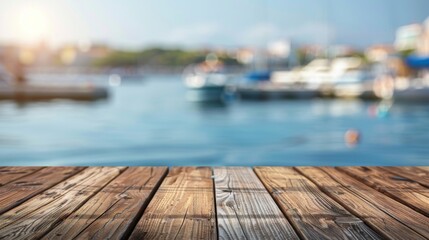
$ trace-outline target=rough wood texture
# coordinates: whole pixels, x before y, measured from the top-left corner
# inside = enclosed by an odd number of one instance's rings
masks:
[[[290,224],[255,174],[251,168],[223,168],[214,168],[216,200],[217,208],[218,231],[219,239],[298,239],[298,237]]]
[[[341,170],[365,183],[370,186],[403,203],[429,217],[429,189],[410,179],[398,176],[382,169],[379,167],[340,167]]]
[[[383,167],[383,169],[391,172],[398,175],[409,179],[419,183],[424,186],[428,188],[429,188],[429,172],[424,170],[424,168],[414,167]]]
[[[341,204],[348,210],[363,220],[384,237],[390,239],[426,239],[424,236],[429,237],[429,219],[410,209],[404,213],[404,211],[399,209],[404,209],[404,206],[391,200],[386,196],[370,188],[347,175],[339,172],[332,168],[299,167],[298,170],[310,179],[317,185],[327,194]],[[417,231],[410,229],[414,226],[419,226],[414,228]],[[416,232],[419,231],[423,236]],[[369,191],[372,195],[368,195]],[[415,217],[418,217],[417,222]]]
[[[125,171],[108,185],[62,222],[43,239],[71,239],[76,237],[82,239],[121,239],[131,232],[135,224],[139,219],[144,209],[163,178],[167,172],[167,167],[132,167]]]
[[[20,178],[0,187],[0,214],[5,212],[18,205],[39,193],[49,188],[75,174],[84,169],[81,167],[49,167]]]
[[[270,192],[277,203],[303,238],[308,239],[380,239],[379,235],[377,234],[358,218],[352,215],[340,205],[321,191],[309,180],[291,168],[285,167],[257,167],[255,170],[261,180]]]
[[[92,239],[127,239],[131,234],[133,239],[216,239],[219,231],[219,239],[294,239],[293,230],[302,239],[375,239],[379,237],[389,239],[429,239],[429,217],[417,211],[427,203],[415,195],[426,196],[428,167],[379,167],[369,168],[353,167],[344,169],[357,171],[360,177],[351,174],[342,168],[323,167],[319,168],[307,167],[288,168],[284,167],[256,168],[257,176],[248,168],[216,168],[216,185],[211,175],[211,169],[202,167],[173,168],[165,179],[166,169],[146,167],[127,168],[123,167],[90,167],[82,170],[78,167],[33,168],[19,167],[0,167],[0,180],[6,185],[0,186],[0,209],[10,209],[0,214],[0,239],[55,239],[59,238]],[[400,194],[406,195],[409,199],[398,199]],[[219,209],[216,220],[215,199]],[[219,228],[215,227],[217,219]]]
[[[216,226],[213,189],[213,182],[211,176],[211,169],[204,167],[178,167],[172,168],[153,198],[131,236],[131,239],[211,239],[216,239]]]
[[[78,208],[89,198],[97,192],[119,174],[123,168],[94,167],[85,169],[85,170],[24,203],[0,216],[0,239],[30,239],[39,238],[56,225],[60,220],[65,218]]]
[[[0,186],[2,186],[8,183],[25,176],[34,172],[42,169],[42,167],[2,167],[0,170]]]

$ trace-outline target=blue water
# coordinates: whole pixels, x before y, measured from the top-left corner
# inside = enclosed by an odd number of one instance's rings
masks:
[[[389,104],[374,102],[364,102],[356,100],[309,100],[250,102],[235,100],[223,106],[208,106],[187,102],[185,98],[186,91],[179,76],[151,76],[140,82],[130,83],[111,88],[111,96],[109,100],[90,103],[60,100],[45,102],[18,104],[11,102],[0,102],[0,165],[208,165],[212,166],[221,165],[429,165],[429,105],[419,104],[400,105],[395,103],[389,108]],[[360,130],[363,137],[357,146],[348,146],[344,141],[344,133],[351,128]]]

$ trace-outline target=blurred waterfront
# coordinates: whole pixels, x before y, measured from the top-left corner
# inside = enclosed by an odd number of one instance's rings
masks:
[[[0,165],[415,165],[427,165],[429,152],[429,106],[425,104],[399,105],[372,101],[329,99],[278,101],[243,101],[232,99],[224,105],[204,105],[185,101],[186,90],[179,75],[153,75],[110,88],[111,98],[94,102],[77,102],[65,100],[56,100],[45,102],[18,103],[9,101],[0,101]],[[358,129],[362,135],[361,143],[353,147],[347,146],[344,141],[344,133],[351,128]],[[103,84],[108,83],[108,76],[88,77],[78,76],[78,80],[87,79]],[[73,79],[64,75],[62,80],[57,76],[57,81]],[[32,79],[48,79],[42,77]]]
[[[429,2],[421,0],[398,1],[333,1],[329,0],[279,1],[226,1],[207,2],[190,0],[153,2],[97,0],[91,1],[17,0],[0,2],[0,165],[298,165],[428,165],[429,145]]]

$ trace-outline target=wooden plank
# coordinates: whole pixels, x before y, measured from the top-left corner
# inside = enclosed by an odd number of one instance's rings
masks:
[[[246,168],[242,167],[236,168],[227,168],[223,167],[214,169],[218,230],[219,239],[299,239],[292,227],[263,185],[252,170],[251,168]]]
[[[119,176],[88,201],[80,208],[63,221],[53,230],[43,238],[46,239],[72,239],[76,237],[80,239],[125,239],[141,216],[145,208],[167,171],[167,167],[133,167],[128,169]]]
[[[7,184],[13,181],[30,174],[34,172],[42,169],[44,167],[2,167],[0,170],[0,186],[6,185]]]
[[[118,175],[125,168],[113,167],[91,167],[66,180],[46,191],[36,196],[15,208],[1,215],[0,228],[0,239],[26,239],[30,238],[35,239],[42,237],[45,233],[53,228],[60,220],[65,218],[71,214],[74,210],[79,208],[85,201],[96,193]]]
[[[1,187],[0,188],[0,214],[5,212],[22,203],[30,198],[62,181],[84,169],[81,167],[48,167],[50,168],[45,168],[11,182]]]
[[[429,188],[429,172],[422,169],[423,168],[415,167],[383,167],[382,169],[386,170],[395,174],[398,175],[397,179],[401,179],[401,177],[404,177],[408,179],[403,179],[401,180],[407,181],[411,180],[416,182],[428,188]]]
[[[356,178],[368,185],[404,204],[429,217],[429,190],[420,184],[410,180],[404,181],[403,177],[399,179],[396,175],[384,170],[379,167],[340,167],[339,169]]]
[[[358,218],[351,214],[339,204],[325,194],[315,185],[308,179],[291,168],[287,167],[258,167],[254,169],[261,180],[300,235],[303,239],[380,239],[379,235],[376,233]]]
[[[360,190],[362,196],[369,201],[375,203],[386,212],[393,216],[393,215],[398,216],[397,219],[429,239],[429,223],[428,218],[412,209],[389,197],[379,192],[357,180],[351,177],[348,178],[344,177],[345,174],[338,171],[335,171],[330,168],[324,168],[324,171],[345,185],[354,186],[359,186],[359,188],[356,187],[352,188],[356,191]]]
[[[320,189],[338,202],[348,210],[363,220],[381,235],[388,239],[427,239],[424,237],[429,237],[429,219],[407,207],[397,202],[356,180],[351,177],[332,168],[299,167],[298,170],[314,182]]]
[[[211,176],[211,169],[206,167],[177,167],[172,168],[146,209],[130,238],[135,239],[171,239],[175,238],[180,239],[216,239],[216,228],[214,203],[213,182]]]

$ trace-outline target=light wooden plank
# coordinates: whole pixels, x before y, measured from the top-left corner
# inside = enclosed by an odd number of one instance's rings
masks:
[[[251,168],[240,167],[234,168],[227,168],[223,167],[214,169],[218,230],[219,239],[299,239],[292,227],[263,185],[252,170]]]
[[[71,214],[74,210],[79,208],[84,202],[96,193],[118,175],[125,168],[115,167],[91,167],[66,180],[13,209],[1,215],[2,221],[0,221],[0,239],[20,239],[39,238],[54,227],[60,220],[65,218]]]
[[[211,169],[206,167],[174,167],[170,171],[146,209],[130,238],[135,239],[171,239],[175,238],[180,239],[216,239],[216,230],[214,200],[213,185],[213,181],[211,177]]]
[[[401,176],[407,178],[402,180],[406,181],[411,180],[416,182],[428,188],[429,188],[429,172],[422,169],[423,168],[415,167],[383,167],[382,169],[389,171],[399,176],[398,177],[397,179],[401,179],[401,177]]]
[[[5,212],[22,203],[30,198],[62,181],[84,169],[85,168],[79,167],[48,167],[35,172],[29,175],[20,178],[5,185],[0,188],[0,214]]]
[[[368,185],[404,204],[429,217],[429,189],[411,180],[404,181],[404,178],[399,178],[396,175],[384,170],[379,167],[340,167],[339,169],[356,178]]]
[[[291,168],[287,167],[258,167],[254,169],[261,180],[300,235],[305,239],[380,239],[380,236],[359,219],[350,213],[334,200],[330,198],[319,189],[308,179]]]
[[[128,169],[124,172],[72,214],[44,237],[44,239],[72,239],[76,237],[79,239],[122,239],[128,236],[141,216],[145,207],[168,171],[166,167],[133,167]]]
[[[402,240],[405,239],[427,239],[424,237],[429,237],[429,220],[424,216],[401,204],[394,201],[386,196],[367,186],[349,176],[338,171],[333,168],[298,167],[298,170],[314,182],[320,189],[338,202],[348,210],[363,220],[385,238]]]
[[[6,185],[7,184],[13,181],[37,171],[41,170],[44,167],[2,167],[0,170],[0,186]]]

